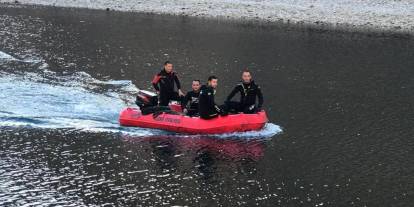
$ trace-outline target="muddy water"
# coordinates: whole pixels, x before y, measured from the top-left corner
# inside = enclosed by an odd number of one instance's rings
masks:
[[[414,41],[412,37],[374,34],[339,33],[280,25],[270,25],[179,17],[50,8],[13,8],[1,7],[0,13],[0,205],[5,206],[35,205],[112,206],[388,206],[410,206],[413,202],[413,138]],[[212,73],[219,77],[218,101],[220,102],[238,81],[240,71],[245,67],[249,67],[264,92],[266,109],[271,123],[260,132],[240,133],[218,136],[197,136],[179,135],[156,130],[122,128],[117,123],[118,112],[125,106],[132,105],[133,95],[137,90],[150,88],[150,80],[165,60],[172,60],[185,88],[189,88],[191,79],[204,79]]]

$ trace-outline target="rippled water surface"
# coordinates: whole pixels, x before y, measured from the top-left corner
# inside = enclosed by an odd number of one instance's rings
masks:
[[[413,128],[414,124],[414,42],[411,36],[400,36],[319,31],[282,25],[268,25],[166,16],[51,8],[22,8],[1,6],[0,14],[0,206],[267,206],[411,206],[414,202]],[[192,79],[204,79],[212,73],[219,77],[218,103],[222,100],[238,80],[240,71],[248,66],[265,93],[265,106],[270,122],[262,131],[208,136],[178,134],[157,130],[120,127],[117,121],[120,109],[133,104],[134,94],[140,89],[149,89],[152,76],[158,71],[165,60],[172,60],[185,88],[189,88]]]

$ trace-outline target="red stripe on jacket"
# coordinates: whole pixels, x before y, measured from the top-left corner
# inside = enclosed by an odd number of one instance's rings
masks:
[[[157,84],[159,81],[161,77],[158,73],[157,75],[155,75],[152,81],[153,84]]]

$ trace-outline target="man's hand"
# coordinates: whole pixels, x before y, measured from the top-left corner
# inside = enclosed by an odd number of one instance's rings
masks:
[[[156,91],[156,94],[159,95],[160,93],[160,91]]]
[[[178,91],[179,96],[185,96],[185,95],[180,88]]]

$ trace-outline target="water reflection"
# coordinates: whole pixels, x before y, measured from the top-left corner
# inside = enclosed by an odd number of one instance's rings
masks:
[[[186,160],[190,160],[191,162],[197,170],[197,174],[206,179],[214,177],[221,162],[230,162],[241,166],[245,163],[253,163],[258,161],[263,157],[265,147],[264,143],[267,139],[220,138],[216,138],[205,136],[198,136],[194,137],[190,136],[167,136],[137,137],[124,135],[122,138],[126,143],[148,143],[151,149],[153,157],[157,164],[160,170],[172,170],[178,167],[178,158],[184,156]]]

